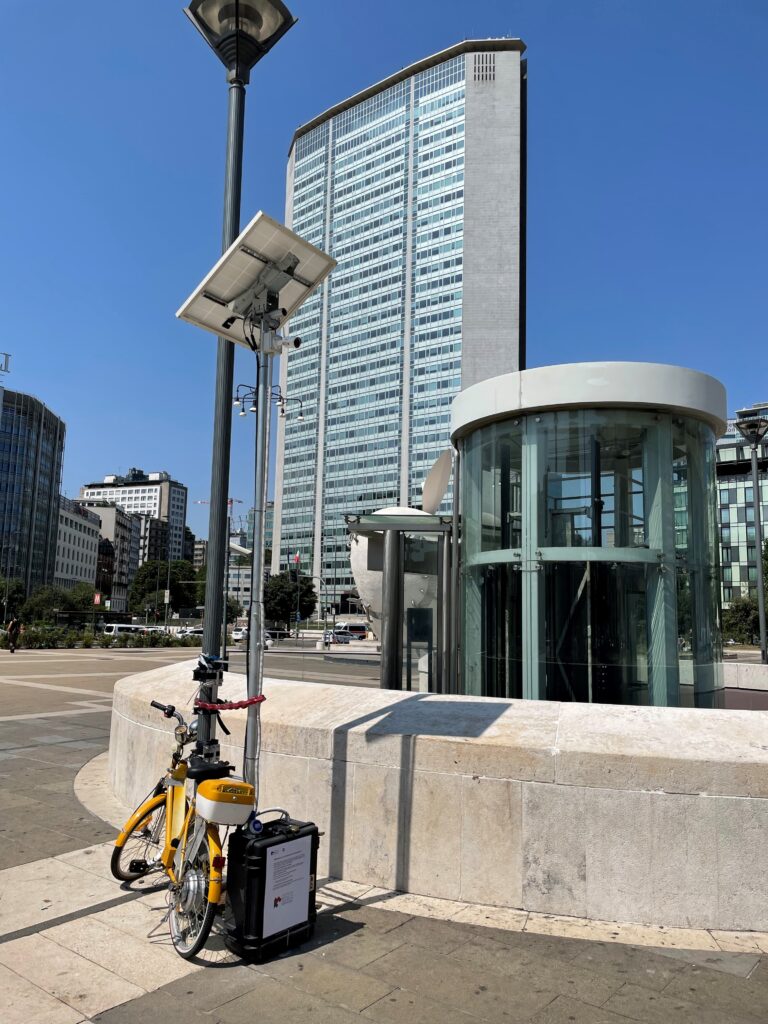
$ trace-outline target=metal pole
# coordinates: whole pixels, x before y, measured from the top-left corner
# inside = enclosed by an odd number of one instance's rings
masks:
[[[265,514],[267,487],[268,443],[268,419],[270,411],[271,383],[273,356],[257,353],[258,371],[254,497],[254,521],[249,628],[249,656],[247,670],[247,697],[261,695],[263,680],[264,630],[264,581],[263,576]],[[256,787],[259,746],[259,705],[253,705],[248,708],[244,759],[244,779]],[[264,334],[262,330],[262,348],[264,343]]]
[[[757,591],[760,639],[761,661],[764,664],[768,663],[768,652],[766,644],[766,629],[763,561],[763,544],[760,505],[760,491],[758,471],[758,459],[757,444],[752,444],[751,451],[755,537]]]
[[[208,543],[203,645],[203,652],[217,657],[220,650],[220,626],[222,618],[224,555],[228,540],[226,536],[227,523],[231,434],[231,421],[234,357],[234,344],[223,338],[219,338],[217,352]],[[242,81],[231,81],[229,85],[222,251],[226,251],[239,234],[244,122],[245,86]],[[215,741],[215,719],[209,715],[200,716],[198,749],[204,750]],[[219,680],[201,685],[200,696],[203,701],[212,701],[217,695]],[[214,757],[218,752],[212,747],[209,752]]]
[[[232,519],[231,515],[232,499],[230,498],[228,502],[228,507],[229,513],[227,517],[227,540],[225,564],[225,582],[223,600],[223,619],[222,648],[221,654],[223,659],[227,658],[228,607],[229,591],[230,567],[230,549],[232,530]]]
[[[382,593],[382,623],[380,681],[381,688],[392,689],[403,689],[402,664],[403,657],[401,623],[402,614],[401,599],[402,580],[401,537],[397,530],[384,530],[384,541]]]

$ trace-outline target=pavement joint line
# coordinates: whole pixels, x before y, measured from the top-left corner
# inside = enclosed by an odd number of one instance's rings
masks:
[[[121,895],[60,916],[47,921],[38,922],[20,929],[0,935],[0,945],[19,939],[38,934],[46,930],[77,920],[84,918],[119,905],[133,901],[162,887],[158,886],[153,888],[127,892]]]
[[[104,714],[110,713],[110,708],[106,706],[93,707],[93,706],[80,707],[65,711],[45,712],[34,714],[26,714],[7,716],[0,716],[0,723],[4,722],[23,721],[34,721],[42,719],[62,717],[70,717],[74,716],[99,713]]]
[[[0,685],[4,684],[34,689],[40,689],[62,693],[71,693],[84,695],[97,696],[101,698],[109,697],[111,700],[111,696],[103,691],[52,684],[47,684],[29,681],[29,679],[17,677],[0,677]],[[44,676],[29,677],[31,678],[48,678]]]

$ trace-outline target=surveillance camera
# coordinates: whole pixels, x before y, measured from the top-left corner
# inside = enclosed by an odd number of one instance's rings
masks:
[[[288,336],[281,339],[282,347],[288,349],[292,348],[297,349],[301,346],[302,340],[299,336]]]

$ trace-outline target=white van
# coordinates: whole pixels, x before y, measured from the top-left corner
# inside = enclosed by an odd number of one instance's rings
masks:
[[[146,632],[146,627],[140,625],[111,623],[104,626],[103,633],[109,637],[114,637],[121,634],[138,634]]]

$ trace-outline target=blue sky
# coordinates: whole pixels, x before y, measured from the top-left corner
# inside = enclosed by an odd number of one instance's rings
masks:
[[[768,90],[768,4],[763,0],[480,0],[392,0],[379,4],[357,0],[288,0],[300,22],[254,71],[246,106],[243,224],[260,208],[282,220],[286,155],[293,130],[330,105],[418,59],[464,38],[509,35],[525,40],[529,64],[528,365],[592,359],[643,359],[691,366],[718,376],[727,387],[730,409],[768,398],[766,311],[768,307],[768,142],[765,107]],[[82,483],[135,466],[166,470],[189,487],[191,529],[207,535],[207,507],[191,503],[209,496],[215,338],[175,320],[174,312],[220,253],[226,100],[224,71],[182,14],[180,0],[135,4],[138,14],[151,15],[147,29],[131,21],[130,5],[93,0],[72,4],[39,0],[31,25],[29,4],[5,4],[0,69],[0,129],[4,158],[0,164],[0,347],[14,357],[7,386],[35,394],[68,423],[63,489],[74,497]],[[234,420],[231,494],[247,509],[252,488],[252,420]],[[237,356],[235,381],[247,383],[253,375],[252,359],[244,351]]]

